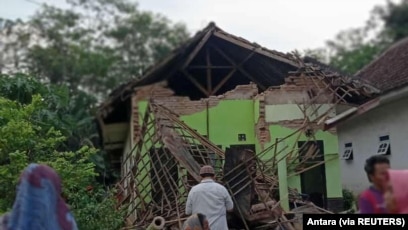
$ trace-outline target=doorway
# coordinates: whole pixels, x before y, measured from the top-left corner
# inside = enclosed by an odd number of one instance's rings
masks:
[[[256,148],[254,144],[244,144],[242,145],[230,145],[230,149],[236,151],[242,151],[248,149],[253,151],[254,153],[256,150]]]
[[[195,144],[197,145],[190,145],[189,151],[191,155],[194,159],[199,165],[201,167],[205,165],[211,165],[217,173],[219,170],[219,168],[222,162],[219,161],[221,161],[219,157],[215,153],[210,151],[205,146]],[[187,183],[191,186],[193,186],[197,184],[197,182],[195,178],[189,173],[187,173]],[[221,144],[216,146],[221,149],[222,148]]]
[[[322,208],[327,208],[327,195],[326,178],[325,165],[324,163],[312,168],[300,174],[301,186],[301,193],[309,195],[309,201]],[[298,142],[299,156],[300,160],[305,158],[306,154],[310,153],[310,149],[314,148],[318,151],[316,156],[312,158],[310,157],[307,158],[304,164],[304,168],[312,167],[318,163],[324,161],[324,146],[323,141],[320,140],[316,141],[302,141]]]
[[[240,208],[234,211],[241,210],[243,215],[246,216],[250,215],[249,211],[251,210],[252,201],[255,199],[255,184],[253,180],[256,176],[256,162],[253,158],[255,154],[255,145],[230,145],[230,147],[227,147],[225,152],[224,175],[224,181],[227,187],[234,196],[235,200],[234,205],[235,206]],[[236,215],[242,215],[238,212],[235,212]]]

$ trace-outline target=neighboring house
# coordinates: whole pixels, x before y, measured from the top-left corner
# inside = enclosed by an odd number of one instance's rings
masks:
[[[388,156],[391,162],[392,168],[399,169],[404,169],[408,168],[408,59],[408,39],[404,39],[391,47],[375,60],[356,74],[360,78],[366,80],[381,91],[381,95],[358,107],[352,108],[332,119],[326,121],[327,129],[336,126],[339,140],[339,149],[341,154],[342,178],[343,186],[355,192],[359,193],[369,185],[364,169],[365,160],[370,157],[377,154]]]
[[[337,211],[342,209],[342,192],[336,131],[322,132],[322,125],[327,118],[333,117],[337,104],[366,100],[370,93],[368,88],[359,82],[316,66],[306,65],[299,59],[292,55],[269,50],[223,31],[212,23],[162,61],[146,71],[141,80],[128,82],[115,90],[101,107],[98,113],[99,124],[104,146],[113,162],[121,172],[122,202],[132,202],[133,222],[144,220],[150,215],[161,215],[166,218],[174,218],[175,213],[182,213],[184,200],[190,186],[199,181],[198,170],[205,163],[217,166],[217,172],[223,168],[216,159],[224,159],[230,170],[224,170],[220,175],[228,176],[236,160],[227,158],[242,149],[249,149],[256,153],[262,162],[257,167],[273,178],[278,170],[279,190],[283,206],[287,209],[284,199],[288,192],[288,187],[295,188],[300,192],[310,194],[313,202],[322,207]],[[257,180],[237,185],[233,190],[235,198],[247,186],[256,187],[256,195],[245,201],[251,206],[263,199],[259,191],[262,184],[269,190],[278,184],[266,178],[261,180],[257,174]],[[248,220],[255,217],[243,210]]]

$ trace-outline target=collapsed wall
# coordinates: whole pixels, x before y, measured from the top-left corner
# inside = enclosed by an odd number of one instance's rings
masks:
[[[275,194],[278,187],[277,166],[280,160],[295,159],[294,155],[298,154],[300,148],[294,147],[286,151],[283,157],[265,162],[260,157],[270,151],[274,157],[279,154],[276,146],[280,143],[271,141],[269,126],[277,124],[295,130],[289,136],[299,136],[307,135],[310,140],[314,140],[314,131],[321,129],[323,121],[331,117],[337,105],[347,103],[344,97],[365,93],[364,90],[353,88],[354,82],[344,78],[340,82],[335,78],[307,67],[286,77],[285,84],[278,87],[271,87],[259,94],[256,84],[241,85],[222,95],[194,101],[182,96],[178,96],[162,82],[157,84],[137,88],[132,99],[134,147],[132,151],[126,154],[125,160],[130,161],[130,168],[121,181],[122,198],[120,202],[128,205],[129,215],[128,214],[129,226],[146,226],[156,216],[164,217],[167,225],[180,225],[184,217],[184,204],[189,188],[199,182],[198,168],[205,164],[215,165],[217,175],[228,188],[239,208],[236,213],[247,229],[250,224],[268,222],[275,224],[286,221]],[[244,149],[239,152],[224,151],[179,119],[180,116],[194,114],[217,106],[221,100],[253,100],[259,102],[259,116],[255,126],[257,139],[261,145],[261,152],[255,153]],[[269,106],[292,105],[298,108],[299,114],[294,118],[268,118],[266,113]],[[306,152],[303,161],[294,163],[300,166],[309,158],[320,154],[314,146],[302,146]],[[149,102],[145,114],[140,114],[138,107],[140,100]],[[297,199],[297,193],[291,189],[290,200]],[[300,167],[295,173],[301,173],[308,169]]]

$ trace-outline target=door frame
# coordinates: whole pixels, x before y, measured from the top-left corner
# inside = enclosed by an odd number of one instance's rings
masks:
[[[252,152],[256,152],[256,145],[254,144],[238,144],[234,145],[230,145],[229,148],[245,149],[248,149],[254,151]]]
[[[322,176],[323,184],[324,182],[323,197],[323,206],[322,208],[326,209],[327,207],[328,198],[327,195],[327,185],[326,168],[326,164],[324,163],[315,167],[318,168],[319,168]],[[317,141],[298,141],[299,156],[297,157],[301,158],[302,156],[301,151],[300,153],[300,148],[304,143],[311,142],[317,142],[317,147],[319,148],[320,146],[321,156],[319,156],[320,160],[325,160],[324,151],[324,141],[320,140],[315,140]],[[306,171],[302,173],[301,172],[300,177],[301,190],[303,194],[303,192],[305,188],[305,183],[304,173],[307,173],[307,171]],[[307,165],[307,160],[306,163]]]

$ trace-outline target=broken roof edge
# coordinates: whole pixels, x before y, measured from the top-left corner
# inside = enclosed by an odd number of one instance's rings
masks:
[[[208,40],[211,35],[246,49],[251,50],[261,55],[280,61],[298,68],[302,65],[294,55],[290,53],[283,53],[265,48],[254,42],[251,42],[243,38],[226,32],[217,26],[214,22],[210,22],[205,28],[197,32],[193,36],[173,50],[171,53],[148,68],[141,78],[137,79],[132,79],[127,82],[120,85],[110,93],[108,97],[98,108],[97,113],[100,113],[118,99],[123,97],[126,92],[134,92],[132,90],[135,86],[142,85],[141,83],[150,76],[157,70],[163,67],[180,54],[192,44],[200,40],[205,40],[204,43]]]
[[[340,124],[353,119],[366,113],[382,106],[388,103],[396,101],[401,99],[404,97],[408,96],[408,84],[407,84],[397,90],[391,91],[387,93],[373,99],[357,107],[352,108],[332,118],[325,121],[324,126],[325,131],[336,126],[340,125]]]
[[[339,69],[329,65],[329,64],[323,62],[311,56],[305,55],[302,59],[304,63],[306,63],[318,66],[323,70],[326,71],[337,73],[340,75],[350,77],[352,77],[352,75],[346,73],[340,70]]]
[[[317,67],[318,70],[323,72],[325,75],[334,74],[338,77],[346,78],[355,83],[357,83],[364,87],[369,88],[372,93],[377,94],[381,93],[381,91],[372,84],[372,83],[365,79],[357,77],[356,75],[348,74],[328,64],[322,62],[315,58],[305,55],[302,59],[305,68],[306,67],[311,66],[315,68]]]

